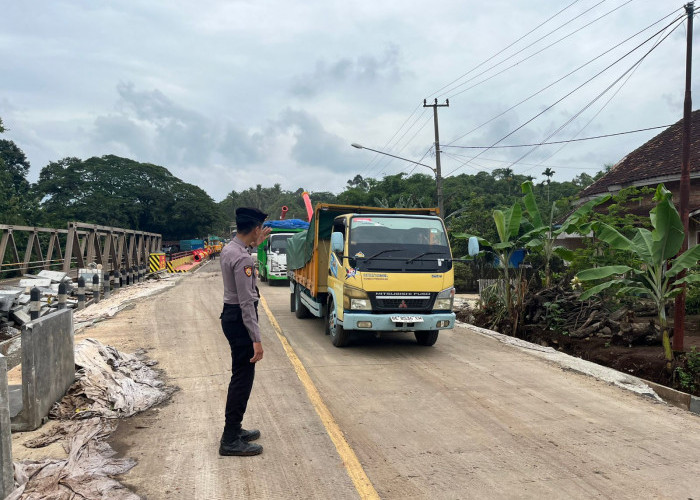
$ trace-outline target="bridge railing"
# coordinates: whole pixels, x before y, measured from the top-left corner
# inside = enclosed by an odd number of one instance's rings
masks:
[[[160,234],[121,228],[74,222],[70,222],[67,229],[9,225],[0,224],[0,279],[26,274],[31,270],[52,269],[70,273],[71,269],[86,267],[87,263],[95,262],[108,271],[147,265],[149,254],[160,250],[162,239]],[[24,245],[24,250],[21,255],[17,245]]]

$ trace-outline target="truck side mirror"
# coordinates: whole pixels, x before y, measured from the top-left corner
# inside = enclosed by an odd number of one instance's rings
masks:
[[[476,256],[480,251],[478,239],[476,236],[471,236],[468,241],[468,252],[471,257]]]
[[[335,253],[343,253],[344,249],[344,237],[343,233],[339,232],[333,232],[331,236],[331,250]]]

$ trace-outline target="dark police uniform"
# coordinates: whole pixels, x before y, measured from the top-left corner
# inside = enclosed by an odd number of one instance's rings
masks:
[[[225,425],[222,443],[235,440],[241,434],[241,425],[253,384],[256,364],[249,361],[254,355],[253,342],[261,342],[258,324],[257,306],[259,298],[253,260],[250,254],[252,248],[246,246],[238,237],[234,237],[221,251],[220,260],[224,286],[224,306],[220,317],[223,331],[230,345],[232,357],[232,375],[229,383],[225,414]],[[243,209],[237,209],[237,218],[248,216],[261,224],[267,215],[257,210],[249,214]]]

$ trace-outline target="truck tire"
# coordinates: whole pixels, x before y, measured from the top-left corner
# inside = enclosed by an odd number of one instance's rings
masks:
[[[329,300],[326,313],[326,332],[331,338],[333,345],[337,347],[344,347],[348,345],[350,341],[350,332],[346,330],[340,325],[336,323],[337,314],[334,302]]]
[[[263,270],[261,270],[260,273],[260,278],[261,282],[268,282],[269,284],[269,281],[267,277],[266,272]]]
[[[439,330],[429,330],[427,331],[418,331],[414,332],[415,334],[416,340],[419,345],[426,346],[433,346],[436,342],[438,338]]]
[[[295,295],[297,295],[293,292],[290,292],[290,312],[295,312],[296,310],[296,306]],[[295,284],[295,288],[296,290],[296,286]]]
[[[297,318],[302,319],[311,317],[311,314],[307,307],[301,302],[301,287],[297,284],[295,287],[294,300],[294,304],[295,314]]]

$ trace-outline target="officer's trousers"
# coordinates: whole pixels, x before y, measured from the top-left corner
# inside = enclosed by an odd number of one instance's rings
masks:
[[[249,362],[254,354],[253,344],[242,320],[241,308],[237,305],[225,304],[221,317],[222,328],[231,348],[232,364],[232,375],[229,383],[225,413],[225,425],[224,434],[229,438],[233,439],[239,433],[253,384],[255,372],[255,363]],[[257,313],[257,301],[256,304],[256,315]]]

